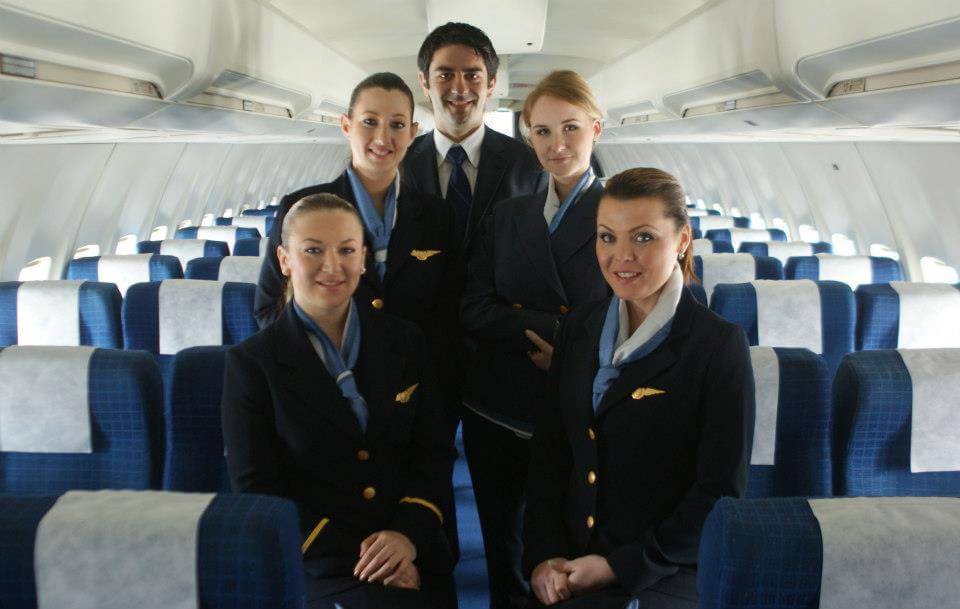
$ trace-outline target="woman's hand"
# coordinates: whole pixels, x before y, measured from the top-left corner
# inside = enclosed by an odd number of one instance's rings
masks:
[[[538,368],[545,371],[549,370],[554,349],[552,345],[530,329],[524,331],[526,337],[536,346],[538,350],[528,352],[528,356]]]
[[[541,562],[534,570],[531,577],[531,587],[538,600],[544,605],[548,606],[570,598],[571,592],[564,566],[568,562],[562,558],[554,558]]]
[[[407,562],[402,562],[392,574],[383,580],[383,585],[416,590],[420,590],[420,576],[417,568],[413,563]]]
[[[602,556],[593,554],[584,556],[564,563],[562,568],[567,577],[570,590],[574,595],[580,595],[607,587],[616,581],[616,577],[607,560]]]
[[[373,582],[381,582],[394,573],[403,563],[412,563],[416,558],[416,548],[409,538],[398,532],[389,530],[385,530],[371,534],[361,543],[360,552],[360,558],[354,569],[354,574],[360,581]]]

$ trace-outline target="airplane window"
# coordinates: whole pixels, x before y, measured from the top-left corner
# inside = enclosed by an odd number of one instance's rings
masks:
[[[484,122],[486,126],[507,136],[513,138],[514,136],[514,117],[512,112],[508,109],[502,109],[492,112],[488,112],[484,114]]]
[[[899,261],[900,259],[899,253],[895,250],[883,244],[878,243],[870,244],[870,255],[877,257],[887,257]]]
[[[772,220],[771,224],[773,228],[779,229],[789,236],[791,232],[789,224],[781,218],[777,217]]]
[[[222,217],[230,218],[233,217],[233,209],[231,208],[228,208],[222,212]]]
[[[955,268],[946,264],[943,260],[934,257],[926,256],[921,258],[921,271],[923,282],[940,283],[949,283],[954,284],[960,282],[960,276]]]
[[[819,242],[820,238],[819,231],[811,226],[802,223],[798,228],[799,235],[801,240],[810,243]]]
[[[279,196],[273,195],[275,196],[272,196],[269,202],[269,205],[277,205],[279,202]]]
[[[34,259],[26,264],[20,271],[18,277],[18,281],[29,281],[48,280],[50,277],[50,272],[52,264],[52,258],[48,256]]]
[[[186,219],[181,221],[181,222],[177,224],[177,230],[193,226],[192,220]]]
[[[149,239],[153,241],[157,241],[166,239],[168,232],[168,226],[162,225],[154,228],[151,232]]]
[[[833,253],[839,255],[856,255],[857,253],[856,246],[854,242],[844,235],[840,233],[836,233],[832,235],[831,240],[833,247]]]
[[[730,215],[734,217],[742,217],[742,213],[738,207],[734,206],[730,208]]]
[[[767,229],[767,224],[765,220],[759,212],[752,212],[750,215],[750,227],[754,229]]]
[[[707,209],[706,205],[703,199],[699,197],[696,201],[696,208],[699,209]]]
[[[136,254],[137,236],[136,234],[128,234],[128,235],[121,237],[117,244],[115,251],[115,254],[120,255],[127,255]]]
[[[716,210],[717,211],[722,215],[726,214],[724,208],[720,203],[716,203],[712,205],[712,209]]]
[[[203,215],[201,221],[200,226],[203,227],[214,226],[214,214],[208,213]]]
[[[100,246],[97,244],[89,244],[79,247],[75,252],[73,258],[76,259],[87,257],[94,257],[100,255]]]
[[[249,209],[253,208],[253,206],[249,204],[243,204],[240,209],[241,216],[243,212]],[[261,209],[265,208],[266,204],[265,201],[260,201],[258,207],[257,205],[257,209]]]

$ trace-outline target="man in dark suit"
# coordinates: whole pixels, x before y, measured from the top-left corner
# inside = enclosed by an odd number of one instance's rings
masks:
[[[418,67],[421,87],[432,103],[436,125],[435,130],[417,138],[411,146],[404,161],[404,179],[418,190],[444,199],[454,208],[466,252],[480,220],[489,213],[495,202],[520,195],[531,194],[546,186],[546,177],[531,149],[519,141],[485,127],[483,120],[485,103],[492,96],[500,61],[489,39],[480,29],[465,23],[448,23],[432,31],[423,42],[418,55]]]

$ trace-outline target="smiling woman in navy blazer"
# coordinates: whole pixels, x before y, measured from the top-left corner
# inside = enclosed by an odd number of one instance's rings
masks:
[[[578,304],[601,298],[608,293],[593,251],[596,209],[602,190],[591,169],[591,152],[600,132],[600,110],[586,82],[573,71],[552,72],[528,95],[522,115],[533,148],[550,177],[549,187],[543,192],[498,202],[479,235],[470,258],[467,288],[462,302],[461,317],[465,331],[477,346],[464,387],[463,441],[475,491],[482,530],[491,589],[491,608],[518,607],[525,604],[527,592],[521,569],[520,528],[529,444],[531,406],[544,394],[553,335],[561,316]]]
[[[740,496],[744,492],[751,448],[754,419],[754,387],[747,343],[742,330],[697,303],[685,284],[692,279],[691,235],[683,191],[676,179],[660,170],[637,168],[611,177],[598,209],[595,255],[615,296],[575,310],[563,321],[550,371],[549,392],[536,411],[527,500],[524,561],[535,597],[533,606],[621,608],[631,597],[640,599],[639,607],[697,607],[695,571],[701,529],[707,515],[720,496]]]
[[[364,265],[363,226],[353,206],[331,194],[305,197],[290,210],[283,223],[280,268],[289,279],[289,301],[277,321],[228,352],[222,408],[228,467],[235,491],[276,495],[295,501],[300,515],[308,606],[333,609],[335,601],[349,607],[455,607],[452,583],[453,554],[442,525],[448,518],[454,453],[424,337],[415,324],[357,304],[354,295]]]

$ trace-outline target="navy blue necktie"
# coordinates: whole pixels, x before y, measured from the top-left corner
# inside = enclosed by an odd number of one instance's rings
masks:
[[[446,159],[451,165],[451,172],[445,199],[454,209],[457,233],[461,241],[464,239],[467,229],[473,197],[469,181],[462,165],[467,159],[466,153],[460,145],[454,145],[447,151]]]

